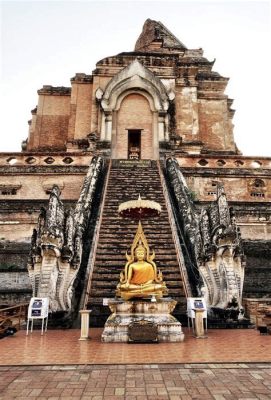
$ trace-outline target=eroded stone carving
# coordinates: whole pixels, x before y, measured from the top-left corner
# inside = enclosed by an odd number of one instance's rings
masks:
[[[82,258],[83,244],[83,236],[85,232],[91,211],[99,176],[103,168],[103,161],[101,157],[94,157],[91,162],[89,169],[83,184],[79,199],[74,210],[73,209],[65,210],[62,202],[60,199],[60,190],[55,184],[50,194],[48,208],[41,210],[36,230],[34,229],[31,242],[31,249],[28,264],[28,269],[34,296],[45,297],[49,297],[51,311],[71,311],[72,306],[73,286],[74,281],[78,273]]]
[[[198,270],[191,271],[195,274],[197,271],[199,274],[194,282],[198,287],[198,295],[203,295],[206,299],[210,312],[215,311],[216,308],[227,308],[230,304],[235,303],[239,309],[241,309],[242,293],[244,278],[245,257],[243,251],[241,237],[239,229],[236,224],[234,215],[232,211],[229,207],[224,189],[221,183],[217,183],[217,199],[208,207],[202,209],[201,213],[196,211],[187,186],[176,159],[171,158],[167,160],[167,172],[172,189],[175,198],[180,220],[184,234],[184,238],[189,247],[190,254],[193,261],[193,267]]]

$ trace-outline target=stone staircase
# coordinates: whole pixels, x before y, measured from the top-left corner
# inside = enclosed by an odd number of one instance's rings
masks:
[[[110,313],[109,307],[103,306],[103,298],[114,298],[116,287],[118,283],[120,273],[123,269],[126,262],[125,253],[130,250],[137,227],[138,222],[122,218],[118,215],[118,207],[121,202],[136,199],[140,193],[142,199],[147,199],[159,202],[162,207],[161,216],[141,221],[150,248],[154,250],[156,255],[155,259],[158,269],[162,271],[164,279],[169,290],[169,296],[178,301],[178,305],[176,308],[175,315],[183,314],[186,301],[184,292],[182,279],[178,263],[162,187],[157,163],[153,161],[146,161],[130,163],[121,162],[121,160],[113,160],[104,201],[104,206],[99,234],[97,250],[86,302],[88,308],[92,309],[91,318],[92,325],[103,326],[106,319]]]

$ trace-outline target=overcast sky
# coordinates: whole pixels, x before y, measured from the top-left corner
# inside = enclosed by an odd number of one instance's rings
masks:
[[[213,69],[222,75],[230,78],[226,93],[234,99],[233,108],[237,110],[234,119],[235,128],[234,132],[237,145],[244,155],[271,156],[270,146],[270,51],[271,47],[270,16],[270,1],[264,1],[160,1],[93,1],[89,0],[57,1],[37,1],[1,1],[1,124],[0,151],[20,151],[21,141],[27,138],[28,130],[27,120],[31,118],[31,110],[37,105],[37,90],[45,84],[57,86],[70,86],[70,79],[77,72],[91,73],[97,61],[107,56],[114,55],[123,51],[132,51],[137,38],[141,32],[144,21],[148,18],[161,21],[167,28],[189,48],[203,48],[205,56],[210,60],[216,59]]]

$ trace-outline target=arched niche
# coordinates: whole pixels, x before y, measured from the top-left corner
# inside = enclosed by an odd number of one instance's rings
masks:
[[[150,71],[146,68],[136,59],[127,67],[122,70],[114,77],[110,81],[107,85],[104,92],[99,88],[96,92],[96,96],[101,105],[102,120],[101,125],[101,140],[112,142],[112,158],[123,158],[124,152],[122,147],[120,152],[118,146],[122,145],[118,139],[119,135],[123,135],[123,127],[119,127],[119,115],[123,101],[127,100],[127,96],[130,96],[130,100],[134,98],[135,104],[128,109],[130,113],[135,112],[140,95],[142,100],[147,102],[152,115],[151,138],[152,153],[150,158],[155,159],[159,159],[159,141],[168,141],[168,116],[167,112],[169,104],[169,99],[174,99],[174,94],[172,91],[168,92],[162,82]],[[137,124],[131,129],[140,130],[144,133],[143,121],[139,119]],[[127,135],[129,129],[127,125]]]
[[[156,124],[155,118],[155,114],[151,108],[151,103],[147,97],[138,92],[130,91],[123,96],[116,111],[115,119],[115,123],[112,128],[112,158],[123,159],[153,159],[157,158],[158,148],[158,142],[157,142],[154,128]]]

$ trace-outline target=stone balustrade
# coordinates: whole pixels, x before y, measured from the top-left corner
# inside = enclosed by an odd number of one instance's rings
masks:
[[[265,157],[258,157],[228,156],[208,156],[190,155],[188,156],[177,156],[176,158],[180,166],[184,168],[210,168],[237,169],[253,169],[251,170],[260,169],[271,169],[271,158]]]
[[[53,165],[68,166],[88,166],[92,158],[92,153],[87,152],[83,153],[73,152],[52,153],[48,154],[48,152],[40,153],[19,153],[0,153],[0,167],[9,166],[49,166]]]
[[[8,152],[6,153],[0,153],[0,166],[18,166],[41,165],[45,166],[56,165],[66,166],[71,165],[77,165],[88,166],[93,154],[89,152],[57,152],[48,154],[48,152],[41,153],[27,152],[21,152],[15,153]],[[176,157],[180,166],[186,168],[221,168],[225,169],[230,168],[253,169],[271,169],[271,158],[265,157],[261,157],[225,156],[221,157],[217,156],[209,156],[204,157],[197,155],[190,155],[186,156]]]

